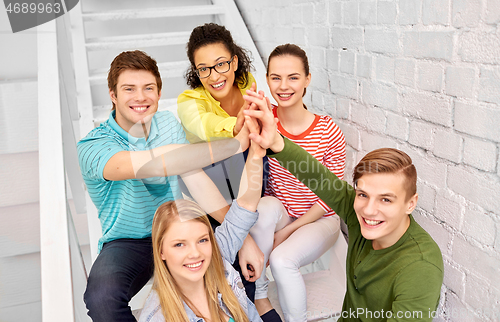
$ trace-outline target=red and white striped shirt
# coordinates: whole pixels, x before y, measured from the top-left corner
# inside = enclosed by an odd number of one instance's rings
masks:
[[[306,131],[299,135],[293,135],[289,133],[278,122],[278,131],[292,141],[302,147],[341,179],[343,179],[345,167],[346,155],[346,145],[344,136],[339,127],[335,124],[330,116],[322,115],[315,115],[315,119],[311,125]],[[317,202],[326,212],[325,217],[335,215],[335,212],[321,200],[308,188],[279,163],[275,158],[269,158],[269,172],[268,183],[265,191],[265,195],[273,196],[280,200],[288,212],[289,216],[298,218],[303,215]],[[277,107],[273,107],[274,116],[277,117]],[[301,164],[296,165],[300,170]],[[303,168],[309,165],[302,165]]]

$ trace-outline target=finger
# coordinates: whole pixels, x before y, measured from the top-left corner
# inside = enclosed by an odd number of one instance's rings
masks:
[[[245,116],[249,116],[253,118],[260,119],[264,118],[265,115],[263,111],[259,110],[245,110],[244,113]]]
[[[258,126],[255,121],[248,116],[245,116],[245,123],[248,128],[248,129],[250,133],[254,133],[258,134],[260,131],[259,127]]]
[[[266,99],[267,105],[269,110],[272,111],[272,105],[270,101],[269,97],[266,97]]]
[[[258,98],[262,99],[264,97],[259,94],[255,92],[250,90],[246,90],[247,95]]]
[[[241,262],[240,264],[241,272],[244,278],[248,281],[250,278],[249,273],[247,267],[247,265],[241,265]]]

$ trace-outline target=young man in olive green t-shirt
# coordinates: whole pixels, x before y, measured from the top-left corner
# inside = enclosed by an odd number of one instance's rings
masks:
[[[411,214],[417,204],[416,182],[417,174],[410,157],[400,150],[386,148],[375,150],[367,154],[354,169],[353,179],[354,187],[339,179],[304,150],[292,142],[275,133],[276,123],[269,109],[267,100],[256,94],[250,93],[244,98],[258,106],[259,110],[244,111],[246,115],[260,120],[262,127],[260,135],[255,128],[250,138],[268,150],[268,156],[275,158],[302,182],[314,192],[343,219],[348,227],[349,239],[346,270],[347,280],[347,288],[339,321],[432,321],[438,304],[443,276],[443,262],[440,249],[427,232],[416,222]],[[308,166],[304,167],[304,161]]]

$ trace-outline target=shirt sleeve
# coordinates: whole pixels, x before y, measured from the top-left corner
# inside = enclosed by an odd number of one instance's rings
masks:
[[[349,227],[349,220],[346,218],[354,213],[353,206],[355,195],[353,187],[343,180],[340,180],[337,176],[310,154],[298,145],[284,137],[284,141],[285,145],[283,150],[276,154],[268,154],[269,157],[274,157],[300,181],[304,183],[312,191],[329,207],[335,211],[346,223]],[[300,167],[295,165],[306,163],[308,171],[300,171]],[[357,221],[354,214],[354,219]]]
[[[434,312],[438,305],[443,277],[443,272],[436,266],[426,261],[418,261],[403,269],[395,281],[394,290],[394,300],[392,304],[392,317],[387,319],[388,322],[415,321],[433,321]]]
[[[233,137],[233,129],[236,123],[236,117],[229,117],[218,115],[213,111],[217,106],[206,97],[204,97],[199,93],[193,90],[186,90],[178,96],[178,115],[182,124],[186,129],[189,132],[195,135],[200,139],[204,141],[208,141],[215,137]]]
[[[258,213],[250,211],[238,205],[237,201],[234,200],[221,225],[216,228],[215,235],[222,257],[231,263],[233,263],[237,253],[243,245],[243,242],[247,235],[250,229],[255,223],[258,217]]]
[[[103,176],[103,171],[106,164],[112,156],[125,149],[115,140],[107,136],[94,132],[93,132],[79,142],[77,146],[80,167],[83,178],[87,180],[105,180]]]
[[[159,298],[155,290],[152,290],[147,299],[143,307],[138,321],[141,322],[164,322],[165,320],[160,304]]]
[[[323,164],[340,179],[342,180],[344,177],[346,158],[346,145],[345,138],[342,132],[339,127],[335,124],[331,118],[328,118],[326,130],[328,134],[328,144],[327,148],[323,157]],[[327,213],[333,211],[323,200],[319,199],[317,202]]]

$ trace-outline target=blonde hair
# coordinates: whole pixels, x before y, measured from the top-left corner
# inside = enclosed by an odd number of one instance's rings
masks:
[[[154,262],[154,278],[153,289],[157,292],[164,317],[166,322],[184,322],[189,320],[183,305],[183,301],[198,315],[200,314],[196,307],[180,290],[174,278],[170,273],[166,264],[161,257],[164,236],[173,222],[189,220],[195,220],[206,225],[208,229],[212,252],[211,262],[204,276],[204,282],[212,321],[224,321],[223,316],[218,304],[218,292],[222,295],[225,304],[235,321],[249,322],[248,318],[226,279],[224,269],[223,260],[208,218],[200,206],[191,201],[185,200],[168,201],[161,205],[157,210],[154,217],[152,229],[152,239]]]

